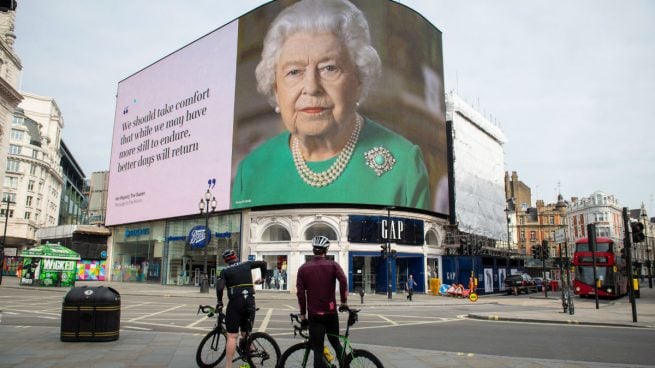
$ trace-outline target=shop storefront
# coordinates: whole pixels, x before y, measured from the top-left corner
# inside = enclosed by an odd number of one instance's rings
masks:
[[[199,286],[206,262],[209,279],[211,288],[215,286],[216,276],[224,266],[220,256],[225,249],[235,249],[240,253],[241,219],[240,214],[231,214],[210,216],[208,222],[209,234],[209,241],[195,242],[194,238],[205,233],[204,229],[205,219],[199,218],[171,221],[167,223],[165,240],[164,271],[165,275],[163,284],[172,285],[184,285]]]
[[[212,215],[208,219],[209,242],[193,243],[193,237],[204,233],[205,218],[198,218],[150,222],[114,227],[112,254],[112,267],[111,280],[125,282],[149,282],[170,285],[183,285],[198,286],[206,263],[211,287],[215,282],[216,269],[220,270],[224,265],[219,261],[221,252],[228,248],[239,250],[240,228],[240,214]]]
[[[122,282],[148,282],[159,283],[161,280],[161,267],[163,256],[165,225],[165,221],[157,221],[146,223],[134,224],[127,226],[121,226],[114,228],[113,237],[113,245],[111,253],[112,268],[111,269],[111,280]]]

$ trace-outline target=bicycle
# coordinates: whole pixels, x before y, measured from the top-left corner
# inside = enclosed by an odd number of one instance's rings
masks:
[[[280,357],[281,352],[279,347],[275,340],[268,334],[263,332],[256,332],[252,333],[247,331],[246,336],[237,343],[236,350],[236,356],[232,362],[240,360],[244,362],[240,367],[246,367],[250,368],[261,367],[276,367]],[[206,334],[201,341],[197,349],[196,356],[196,362],[200,368],[209,368],[214,367],[220,363],[224,358],[226,354],[227,332],[225,328],[225,315],[222,311],[222,307],[214,307],[206,305],[200,305],[197,314],[201,312],[207,314],[208,319],[217,315],[217,319],[213,330]],[[253,323],[252,317],[250,323],[251,327]]]
[[[342,312],[347,311],[349,316],[345,333],[342,335],[337,335],[343,346],[343,356],[339,359],[335,359],[327,346],[324,347],[323,359],[327,367],[336,368],[335,360],[339,367],[346,368],[374,367],[383,368],[383,365],[377,357],[372,353],[366,350],[360,349],[354,349],[350,343],[349,338],[350,327],[357,323],[359,310],[349,308],[344,306],[338,309]],[[313,352],[309,343],[309,337],[307,327],[303,326],[300,318],[300,314],[290,314],[291,321],[294,331],[294,337],[299,335],[304,338],[303,342],[293,345],[285,351],[279,361],[278,368],[313,367]]]

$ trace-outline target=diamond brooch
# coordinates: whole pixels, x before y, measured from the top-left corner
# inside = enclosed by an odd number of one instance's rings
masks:
[[[390,151],[385,148],[381,147],[376,147],[364,153],[367,165],[373,169],[377,175],[380,176],[392,169],[396,162],[395,158]]]

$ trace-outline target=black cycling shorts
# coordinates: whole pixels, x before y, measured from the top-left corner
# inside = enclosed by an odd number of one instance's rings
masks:
[[[252,331],[251,320],[254,321],[255,315],[255,301],[253,293],[250,293],[246,295],[236,295],[230,299],[226,311],[226,331],[229,333],[238,333],[240,328],[241,331]]]

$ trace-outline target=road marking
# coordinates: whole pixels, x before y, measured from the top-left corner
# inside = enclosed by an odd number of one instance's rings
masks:
[[[125,326],[120,329],[131,329],[145,331],[152,331],[152,329],[148,328],[144,328],[132,326]]]
[[[180,305],[153,313],[143,315],[143,316],[128,320],[127,322],[131,322],[138,321],[138,320],[150,317],[164,313],[174,310],[184,307],[186,307],[186,304],[182,304],[184,305]]]
[[[266,329],[270,320],[273,310],[274,309],[270,308],[267,313],[258,330],[260,332],[266,332]]]
[[[398,323],[386,317],[381,315],[376,315],[380,318],[387,321],[388,322],[394,325],[398,325]]]
[[[292,310],[297,310],[297,308],[286,304],[284,305],[287,309]]]
[[[183,326],[189,328],[194,327],[202,322],[211,319],[205,315],[194,322],[191,323],[185,326]]]

